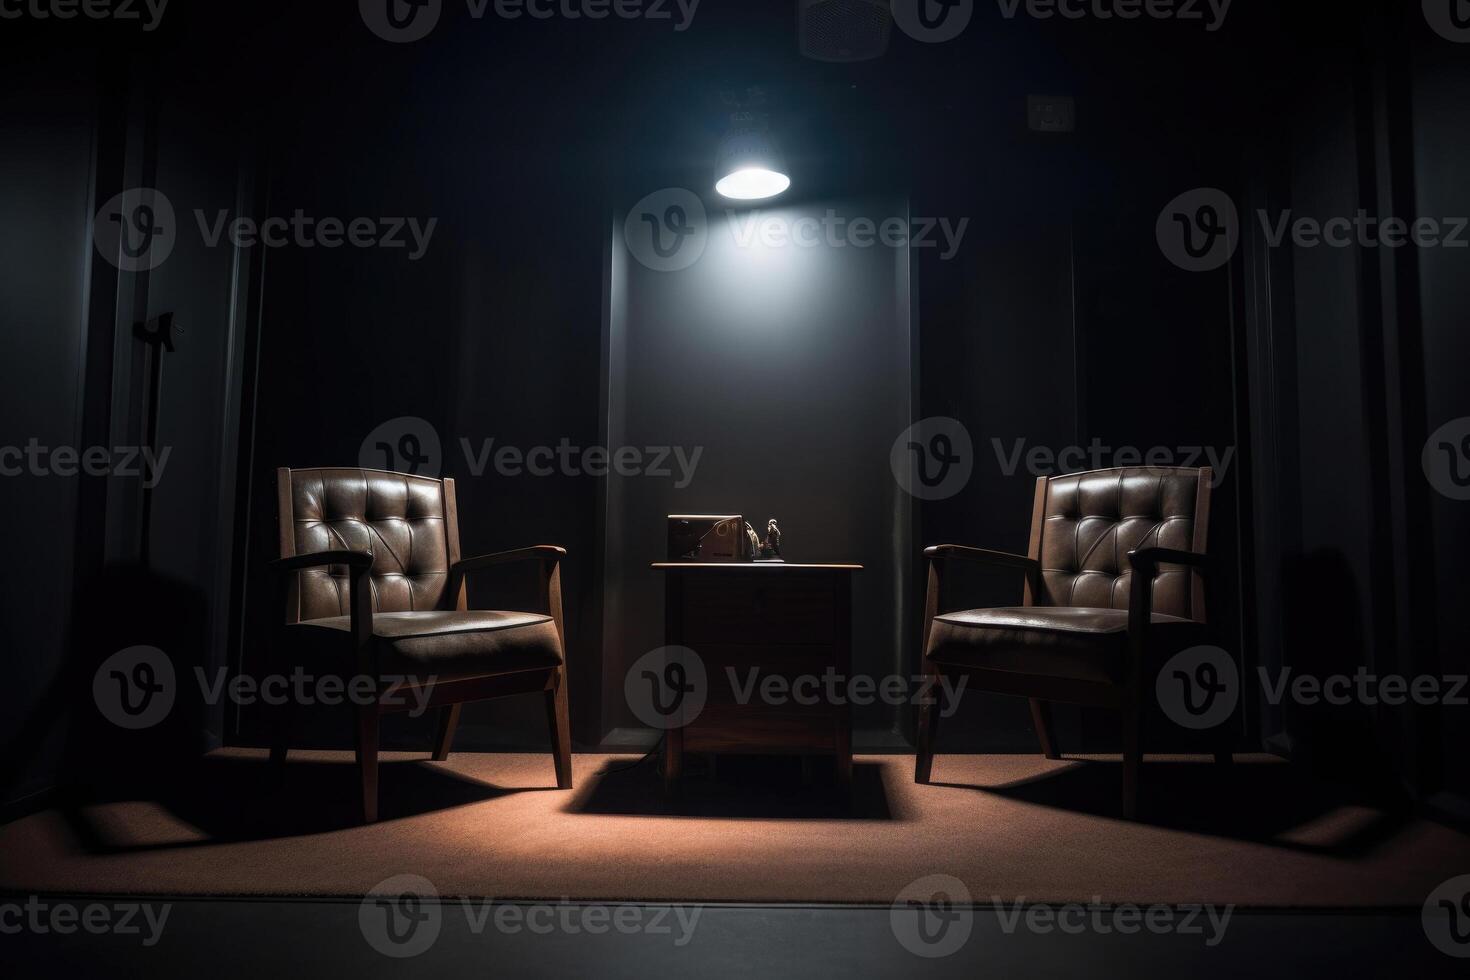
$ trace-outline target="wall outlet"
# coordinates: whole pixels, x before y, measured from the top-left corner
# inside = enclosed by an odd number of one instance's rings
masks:
[[[1032,131],[1054,133],[1069,133],[1075,131],[1075,105],[1072,96],[1057,96],[1027,95],[1028,126]]]

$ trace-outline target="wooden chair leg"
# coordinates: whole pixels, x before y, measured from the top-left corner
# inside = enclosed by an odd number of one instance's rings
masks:
[[[462,703],[455,703],[442,708],[439,717],[432,759],[435,761],[446,761],[459,721]]]
[[[555,672],[551,687],[545,691],[546,708],[558,789],[572,789],[571,745],[567,685],[564,666]]]
[[[380,712],[376,705],[363,705],[356,708],[357,722],[357,759],[361,780],[363,817],[366,823],[375,823],[378,818],[378,761]]]
[[[1122,802],[1124,819],[1133,820],[1137,814],[1140,774],[1142,759],[1142,712],[1140,704],[1132,703],[1123,706],[1123,791]]]
[[[934,753],[941,710],[937,702],[942,690],[936,681],[933,687],[928,703],[920,704],[916,744],[915,783],[928,784],[931,780]]]
[[[288,697],[283,703],[275,707],[272,713],[272,737],[269,756],[271,768],[279,773],[283,769],[289,749],[294,711],[291,699]]]
[[[662,762],[663,780],[663,787],[666,798],[670,800],[677,800],[682,786],[683,750],[683,728],[675,727],[664,731],[664,749]]]
[[[1043,754],[1047,759],[1056,760],[1062,758],[1056,749],[1052,724],[1051,703],[1033,698],[1029,701],[1033,721]]]
[[[1213,751],[1214,760],[1217,765],[1228,766],[1234,762],[1233,751],[1235,744],[1235,731],[1228,720],[1216,729]]]
[[[271,769],[278,775],[282,774],[291,739],[294,709],[293,699],[288,695],[281,703],[273,708],[270,713],[271,734],[269,746],[269,761]],[[272,673],[283,675],[288,674],[287,659],[283,654],[284,640],[278,634],[273,636],[267,647],[268,670]]]

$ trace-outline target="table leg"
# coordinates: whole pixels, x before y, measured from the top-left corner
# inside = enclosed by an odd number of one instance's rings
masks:
[[[836,766],[839,785],[844,789],[851,788],[853,769],[852,738],[851,720],[848,712],[843,710],[839,718],[838,725],[836,751]]]
[[[839,574],[836,578],[835,633],[838,648],[837,669],[841,673],[851,677],[852,610],[851,575]],[[839,785],[843,792],[851,792],[853,762],[852,755],[852,710],[850,702],[845,699],[838,707],[835,748],[837,759],[837,774]]]
[[[671,728],[666,731],[663,764],[664,787],[667,794],[676,791],[682,774],[683,758],[683,728]]]

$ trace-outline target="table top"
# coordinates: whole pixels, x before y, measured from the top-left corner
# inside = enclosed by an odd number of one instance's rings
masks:
[[[735,561],[713,562],[687,561],[660,561],[651,563],[651,568],[659,571],[696,569],[715,570],[743,570],[766,569],[854,571],[862,570],[863,566],[859,564],[841,563],[818,563],[759,561]]]

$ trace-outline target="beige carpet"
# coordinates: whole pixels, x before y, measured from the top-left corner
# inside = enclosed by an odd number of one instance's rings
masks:
[[[1221,771],[1202,759],[1149,760],[1144,771],[1149,811],[1141,823],[1116,818],[1119,770],[1115,758],[1044,761],[1036,756],[941,756],[935,767],[936,786],[914,785],[911,756],[859,757],[851,802],[837,798],[820,771],[804,775],[795,760],[727,760],[714,780],[693,771],[678,808],[665,802],[652,764],[601,774],[632,759],[584,755],[575,757],[576,790],[556,792],[548,755],[455,753],[446,764],[407,754],[388,754],[382,775],[384,820],[370,827],[353,823],[354,766],[346,753],[294,753],[283,782],[274,781],[260,752],[228,750],[210,755],[159,799],[110,801],[35,814],[0,828],[0,890],[31,892],[360,896],[389,876],[409,872],[424,876],[443,894],[515,898],[888,904],[910,881],[937,872],[961,878],[975,901],[1211,902],[1273,907],[1419,906],[1438,882],[1470,870],[1470,838],[1442,826],[1390,815],[1305,787],[1302,778],[1281,763],[1256,757]]]

